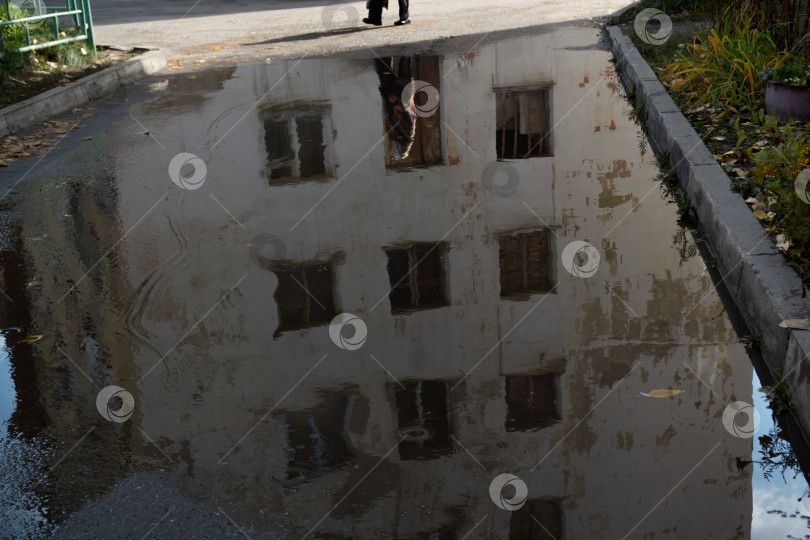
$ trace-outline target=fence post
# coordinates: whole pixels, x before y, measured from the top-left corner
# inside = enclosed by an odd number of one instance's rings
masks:
[[[84,32],[87,36],[89,44],[92,50],[94,56],[96,52],[96,48],[90,3],[90,0],[81,0],[82,4],[82,8],[85,27]]]

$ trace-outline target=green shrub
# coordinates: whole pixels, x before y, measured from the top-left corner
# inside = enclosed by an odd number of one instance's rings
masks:
[[[758,72],[777,68],[789,58],[776,44],[769,33],[759,31],[748,23],[740,25],[728,22],[712,30],[705,39],[685,46],[681,54],[672,59],[667,67],[665,75],[671,91],[683,93],[694,107],[710,102],[720,103],[731,110],[737,112],[759,108],[765,92],[766,82],[758,76]]]

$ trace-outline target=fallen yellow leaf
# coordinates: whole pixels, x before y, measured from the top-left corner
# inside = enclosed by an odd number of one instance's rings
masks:
[[[646,393],[641,393],[641,395],[648,397],[656,398],[660,398],[673,397],[683,392],[682,390],[666,389],[656,389]]]
[[[28,337],[21,340],[22,343],[26,343],[38,341],[45,336],[42,334],[36,334],[38,335],[33,335]]]
[[[87,141],[92,140],[92,137],[86,137],[81,139],[84,141]]]
[[[762,210],[757,209],[753,212],[756,217],[761,220],[766,220],[768,219],[768,215]]]
[[[806,319],[787,319],[782,321],[779,325],[780,327],[785,328],[793,329],[810,330],[810,320]]]

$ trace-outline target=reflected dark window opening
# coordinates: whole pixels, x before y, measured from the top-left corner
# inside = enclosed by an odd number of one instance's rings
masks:
[[[402,460],[431,460],[450,453],[454,446],[450,435],[452,426],[451,416],[450,389],[448,383],[444,381],[423,380],[403,382],[403,387],[395,386],[395,403],[397,411],[398,429],[398,438],[403,439],[398,447],[399,455]]]
[[[392,248],[386,249],[388,260],[387,266],[391,289],[389,296],[392,313],[400,313],[449,305],[447,299],[445,263],[448,244],[443,243],[417,243],[405,248]]]
[[[498,159],[521,159],[553,155],[550,134],[550,103],[551,87],[544,88],[503,90],[496,91],[496,146]]]
[[[335,277],[334,264],[330,262],[308,262],[300,264],[279,264],[272,268],[278,279],[278,283],[274,296],[278,309],[279,325],[273,337],[278,337],[283,332],[328,324],[337,314],[335,296]]]
[[[548,427],[560,421],[560,414],[558,409],[557,388],[557,375],[553,373],[539,375],[525,376],[505,376],[507,414],[505,426],[506,431],[513,432],[533,431]]]
[[[265,172],[269,184],[281,184],[301,179],[314,180],[332,178],[334,174],[332,159],[332,132],[329,107],[321,107],[310,110],[296,110],[284,112],[265,117],[263,121],[267,161]]]
[[[552,229],[542,229],[535,231],[516,233],[499,237],[499,256],[501,297],[520,297],[530,294],[551,292],[554,287],[553,270]]]
[[[440,103],[428,103],[428,94],[422,90],[408,95],[404,93],[411,83],[418,80],[420,84],[426,83],[440,94],[441,64],[441,56],[401,56],[375,59],[375,67],[380,83],[379,90],[381,95],[383,123],[387,139],[385,161],[387,168],[394,168],[422,166],[444,163],[441,126]]]
[[[564,536],[562,500],[558,499],[543,499],[541,500],[528,500],[523,507],[512,514],[510,521],[509,540],[563,540]]]
[[[289,413],[283,415],[287,448],[286,452],[287,462],[287,479],[297,479],[303,472],[338,468],[350,462],[354,457],[354,452],[346,432],[347,419],[351,397],[343,392],[332,396],[326,405],[309,414]]]

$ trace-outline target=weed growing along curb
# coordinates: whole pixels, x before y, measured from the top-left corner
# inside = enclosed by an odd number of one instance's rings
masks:
[[[4,105],[17,101],[11,95],[18,91],[18,87],[37,83],[38,79],[49,78],[93,64],[96,60],[96,53],[83,41],[64,43],[35,51],[21,52],[16,50],[29,44],[26,38],[26,28],[24,24],[10,24],[1,27],[4,53],[0,62],[0,102]],[[57,34],[54,24],[50,19],[36,24],[30,24],[28,30],[31,44],[43,43],[54,40]],[[30,15],[14,4],[8,3],[8,11],[5,4],[0,4],[0,22],[16,19]],[[58,35],[62,39],[80,35],[78,28],[62,27]],[[58,85],[60,79],[56,77],[57,84],[52,86]]]
[[[795,61],[804,52],[795,48],[789,51],[782,49],[767,27],[763,30],[753,26],[751,15],[758,11],[749,1],[741,11],[733,13],[726,9],[724,21],[705,34],[698,25],[690,34],[673,35],[664,45],[651,45],[630,33],[635,46],[650,65],[731,180],[731,189],[744,197],[763,226],[803,279],[810,279],[810,202],[802,198],[796,185],[798,175],[807,168],[810,155],[810,128],[800,124],[780,121],[764,112],[766,81],[756,75],[761,71],[776,70]],[[636,116],[643,117],[643,111],[635,110]]]

